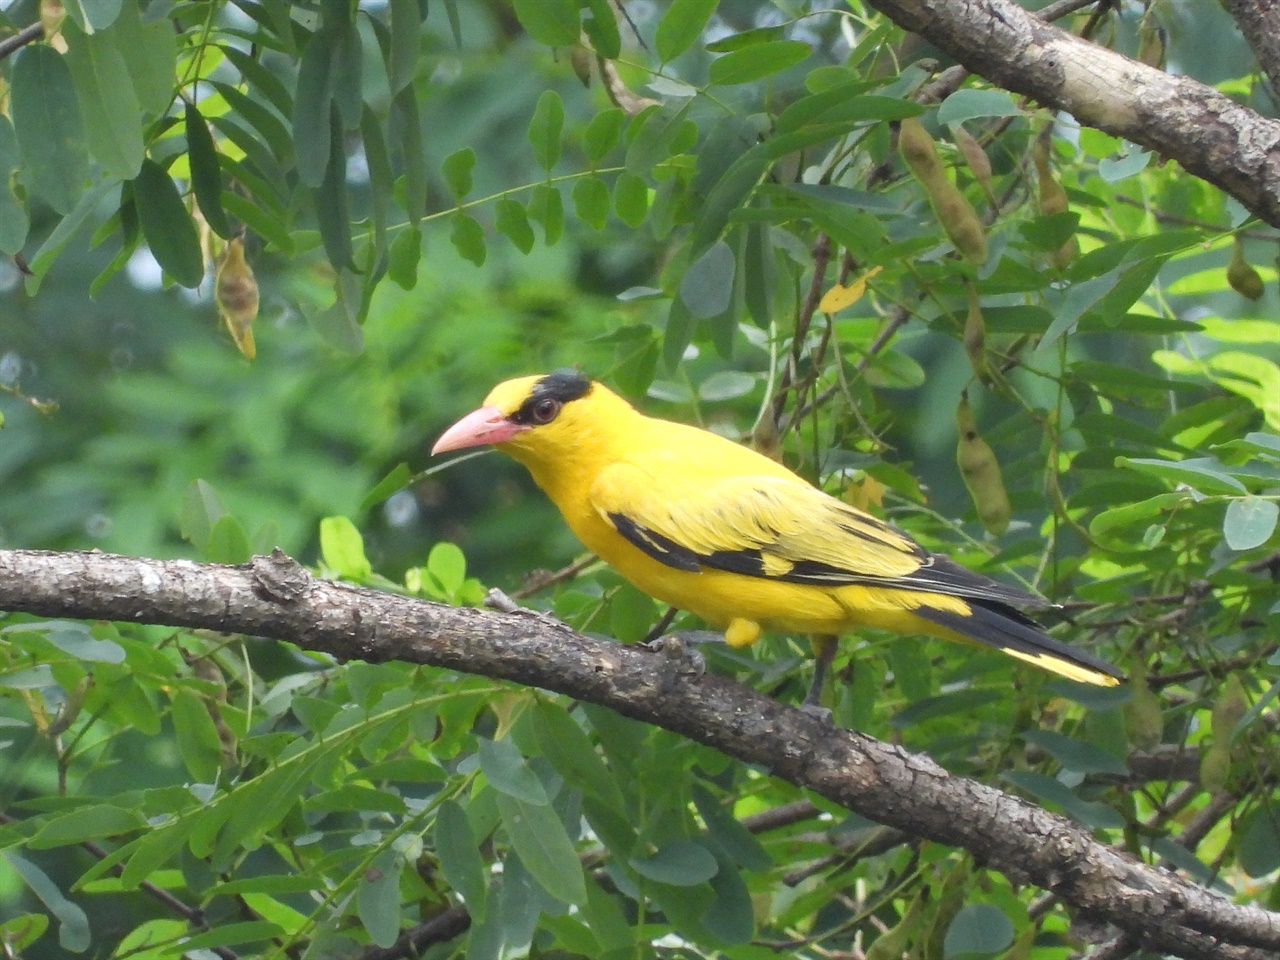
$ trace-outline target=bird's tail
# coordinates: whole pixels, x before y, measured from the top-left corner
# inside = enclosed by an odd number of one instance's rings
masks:
[[[1075,681],[1102,686],[1115,686],[1125,679],[1124,673],[1105,661],[1071,647],[1046,635],[1037,623],[1014,608],[998,602],[966,599],[971,613],[963,614],[924,605],[913,610],[915,614],[965,638],[993,648],[1049,671]]]

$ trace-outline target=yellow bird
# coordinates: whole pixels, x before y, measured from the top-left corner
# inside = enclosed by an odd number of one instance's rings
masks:
[[[930,553],[897,528],[824,493],[782,465],[743,446],[699,428],[645,416],[606,387],[571,370],[504,381],[493,389],[480,407],[450,427],[433,446],[432,454],[490,444],[524,464],[583,544],[641,590],[722,630],[732,648],[748,647],[766,630],[812,634],[817,663],[806,703],[816,707],[838,636],[868,626],[986,645],[1070,679],[1114,687],[1124,675],[1108,663],[1050,638],[1014,605],[1044,605],[1036,596],[970,571],[942,555]]]

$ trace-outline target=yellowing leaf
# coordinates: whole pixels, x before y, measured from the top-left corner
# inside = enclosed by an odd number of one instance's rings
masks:
[[[825,313],[834,313],[846,308],[860,299],[865,293],[868,281],[878,274],[884,268],[876,266],[854,282],[846,286],[838,284],[830,288],[824,295],[819,304],[819,310]]]

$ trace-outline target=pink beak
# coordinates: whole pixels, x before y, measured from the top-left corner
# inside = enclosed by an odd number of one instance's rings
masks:
[[[447,429],[436,442],[431,451],[432,455],[471,447],[506,442],[529,427],[511,422],[497,407],[487,406],[478,409],[467,415]]]

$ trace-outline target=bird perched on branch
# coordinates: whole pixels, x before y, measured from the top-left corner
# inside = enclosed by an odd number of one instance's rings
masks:
[[[928,552],[902,531],[825,493],[775,461],[709,431],[645,416],[610,390],[572,370],[505,381],[492,390],[481,407],[451,426],[434,445],[432,454],[490,444],[524,464],[584,545],[653,597],[694,614],[721,630],[730,647],[748,647],[766,630],[811,634],[818,664],[805,704],[817,706],[837,637],[865,626],[985,645],[1075,681],[1115,686],[1124,676],[1110,664],[1049,637],[1017,605],[1044,605],[1035,595],[972,572],[944,556]]]

